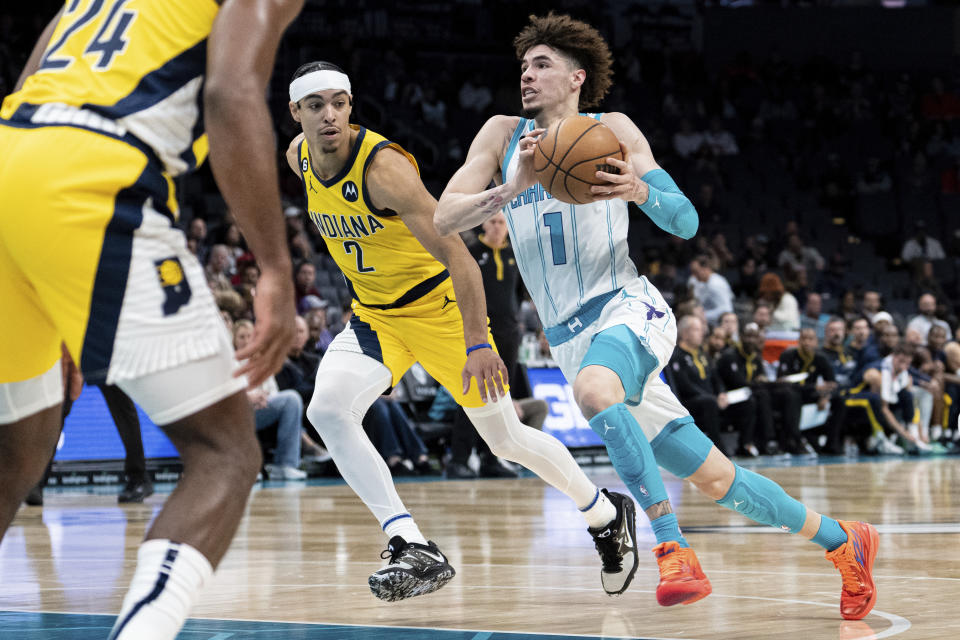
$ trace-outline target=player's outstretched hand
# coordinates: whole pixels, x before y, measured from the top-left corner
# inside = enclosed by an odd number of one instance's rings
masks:
[[[620,149],[623,159],[611,158],[606,159],[607,164],[618,169],[620,173],[613,173],[602,171],[597,171],[595,176],[607,183],[590,187],[595,200],[602,200],[619,199],[636,202],[640,204],[645,203],[649,193],[647,184],[640,179],[633,170],[629,158],[629,153],[626,146],[620,141]]]
[[[519,140],[518,149],[518,167],[513,179],[513,183],[516,190],[522,190],[531,186],[537,182],[536,174],[534,170],[534,155],[539,138],[546,132],[546,129],[538,128],[527,133]]]
[[[253,338],[247,346],[236,353],[237,359],[246,362],[236,371],[235,376],[247,375],[250,388],[258,386],[280,369],[295,338],[295,312],[293,282],[289,274],[266,268],[258,280],[254,300],[254,311],[256,319]]]
[[[468,393],[472,378],[476,378],[479,392],[484,403],[490,401],[495,402],[506,395],[504,384],[509,382],[507,370],[501,358],[491,349],[484,348],[476,350],[469,354],[462,373],[463,387],[463,394]]]

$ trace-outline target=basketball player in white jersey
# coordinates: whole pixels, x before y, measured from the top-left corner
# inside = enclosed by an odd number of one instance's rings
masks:
[[[843,577],[842,617],[856,620],[868,614],[877,596],[871,573],[878,540],[876,530],[866,523],[838,522],[802,506],[770,480],[732,463],[709,441],[658,375],[674,349],[677,328],[673,314],[657,289],[637,271],[629,256],[627,242],[627,201],[632,201],[661,228],[687,240],[697,232],[698,216],[691,203],[654,159],[646,139],[632,121],[622,113],[594,114],[620,139],[624,160],[606,159],[620,173],[596,172],[603,184],[593,187],[594,202],[575,206],[555,200],[536,181],[531,162],[537,138],[562,119],[599,103],[610,87],[612,57],[604,40],[593,27],[564,15],[534,16],[513,43],[521,66],[521,97],[525,117],[493,116],[472,142],[465,164],[454,175],[440,199],[434,222],[443,235],[472,228],[503,209],[522,278],[539,311],[553,355],[573,387],[577,403],[605,444],[615,468],[650,519],[658,544],[654,549],[661,575],[656,597],[662,606],[694,602],[710,594],[711,586],[677,525],[657,465],[691,482],[718,503],[763,524],[798,533],[824,547]],[[486,189],[492,180],[500,185]]]

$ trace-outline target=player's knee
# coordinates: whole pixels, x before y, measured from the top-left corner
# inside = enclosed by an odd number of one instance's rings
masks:
[[[623,401],[622,394],[618,394],[608,387],[588,380],[584,381],[578,380],[574,387],[575,400],[584,416],[588,420],[612,406]]]
[[[689,479],[700,492],[715,501],[720,500],[727,494],[736,476],[736,468],[728,459],[721,460],[708,457],[708,459]]]

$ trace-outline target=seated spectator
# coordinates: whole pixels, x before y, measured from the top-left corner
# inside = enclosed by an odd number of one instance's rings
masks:
[[[878,314],[877,328],[874,333],[876,340],[877,350],[881,359],[889,356],[901,341],[900,331],[895,325],[890,322],[886,322],[882,315]]]
[[[869,322],[872,327],[875,323],[874,316],[883,310],[883,303],[881,295],[878,291],[872,290],[864,290],[861,305],[861,313]]]
[[[208,229],[206,222],[202,217],[195,217],[190,222],[186,236],[187,236],[188,246],[192,246],[191,250],[196,256],[201,264],[206,264],[210,248],[207,243]],[[190,245],[191,240],[193,244]]]
[[[850,373],[850,380],[855,379],[860,375],[867,364],[880,359],[880,355],[877,346],[872,339],[872,329],[867,319],[860,317],[850,322],[850,334],[851,338],[846,348],[853,358],[855,365]]]
[[[794,272],[804,270],[809,274],[816,274],[825,267],[825,260],[816,248],[805,246],[799,234],[790,234],[787,239],[787,245],[780,254],[778,258],[778,265],[781,269],[790,267]]]
[[[726,448],[720,436],[721,412],[727,410],[729,406],[726,394],[714,368],[702,350],[704,327],[699,318],[693,315],[688,315],[681,318],[678,323],[678,342],[669,364],[670,370],[668,379],[682,405],[688,410],[699,428],[710,438],[716,447],[727,455]],[[736,417],[731,419],[739,426],[745,421],[752,421],[753,411],[743,415],[743,411],[738,411]],[[752,433],[753,425],[749,424],[746,429],[748,434]]]
[[[739,342],[739,319],[735,312],[729,312],[723,314],[720,318],[720,327],[725,330],[727,346],[732,346],[732,344]]]
[[[814,330],[818,340],[822,340],[824,336],[825,327],[831,316],[822,312],[822,297],[817,293],[810,293],[807,297],[803,314],[801,317],[801,330],[809,328]]]
[[[761,353],[766,336],[755,323],[748,323],[741,332],[741,342],[723,352],[717,363],[717,371],[727,392],[748,387],[756,404],[756,415],[755,434],[745,434],[741,425],[741,449],[757,442],[765,443],[764,450],[766,454],[775,454],[785,449],[791,453],[805,453],[800,446],[800,432],[801,400],[799,392],[789,385],[770,382],[766,376]],[[779,414],[781,428],[779,434],[775,431],[774,411]]]
[[[740,151],[735,138],[732,133],[724,128],[722,121],[719,117],[715,116],[710,120],[709,128],[703,132],[704,144],[711,149],[716,156],[738,155]]]
[[[296,336],[281,370],[276,374],[275,379],[280,390],[292,389],[300,395],[304,408],[308,405],[313,395],[317,371],[320,358],[314,354],[305,351],[304,347],[309,337],[307,322],[300,316],[296,316]],[[301,449],[304,460],[308,459],[320,462],[331,459],[329,453],[314,440],[307,428],[301,428]],[[301,425],[310,424],[301,419]]]
[[[716,324],[722,314],[733,311],[734,294],[726,278],[715,272],[710,263],[709,256],[700,253],[690,264],[691,276],[688,283],[694,297],[703,307],[707,323]]]
[[[309,337],[306,348],[306,351],[313,354],[322,355],[333,341],[334,335],[329,329],[327,323],[327,306],[320,306],[309,309],[304,315],[309,331]]]
[[[926,338],[932,326],[940,326],[949,334],[950,329],[949,324],[935,316],[937,308],[937,298],[933,295],[928,293],[920,296],[917,301],[918,315],[911,318],[907,325],[907,329],[919,332],[923,344],[926,344]]]
[[[790,382],[789,377],[805,374],[805,379],[794,383],[800,389],[801,399],[804,404],[816,404],[818,409],[822,411],[832,405],[843,405],[843,400],[836,393],[838,387],[832,366],[827,358],[819,349],[815,329],[805,328],[800,331],[798,346],[784,350],[779,358],[778,381]],[[801,448],[809,455],[815,455],[813,446],[802,436],[799,443]],[[836,430],[829,417],[825,430],[829,435]],[[843,321],[838,319],[834,326],[843,331]],[[833,406],[833,420],[837,419],[838,407]]]
[[[726,330],[722,325],[718,325],[712,328],[705,342],[704,352],[711,365],[715,366],[716,362],[720,355],[729,345],[728,335]]]
[[[257,388],[248,390],[247,395],[255,414],[255,426],[258,431],[277,423],[277,441],[272,464],[264,465],[269,479],[294,480],[304,480],[308,475],[299,469],[301,449],[301,418],[303,414],[303,402],[299,394],[293,390],[280,391],[274,377],[270,377]],[[254,324],[247,320],[240,320],[235,323],[234,334],[234,346],[237,351],[243,348],[253,339]]]
[[[222,244],[215,244],[210,250],[208,262],[205,268],[205,273],[207,281],[212,291],[233,291],[231,279],[233,274],[230,270],[230,256],[228,248]]]
[[[858,177],[856,187],[858,194],[864,195],[868,195],[891,192],[892,188],[892,179],[889,173],[881,166],[880,160],[877,156],[872,156],[867,158],[864,169]]]
[[[697,151],[704,142],[704,137],[702,133],[694,130],[690,120],[685,118],[680,121],[680,127],[673,137],[673,147],[675,151],[680,157],[685,158],[689,157]]]
[[[766,302],[760,301],[756,303],[751,319],[761,330],[766,331],[770,326],[772,319],[772,306]]]
[[[946,257],[941,243],[935,238],[926,234],[926,223],[922,220],[917,220],[914,224],[915,234],[904,243],[901,253],[901,259],[906,263],[914,263],[915,261],[926,260],[934,261],[943,259]]]
[[[881,397],[882,403],[881,409],[886,430],[873,432],[867,446],[877,452],[900,455],[904,453],[904,448],[894,443],[890,438],[899,436],[902,444],[919,451],[930,451],[929,445],[912,436],[907,426],[913,423],[916,410],[913,395],[910,391],[913,385],[908,369],[913,357],[913,350],[904,343],[898,343],[887,357],[868,366],[864,373],[864,384]]]
[[[797,331],[800,326],[800,317],[798,304],[796,299],[793,295],[786,291],[780,277],[773,273],[766,273],[761,279],[758,294],[759,300],[766,302],[772,307],[769,330],[776,331]]]
[[[756,297],[760,275],[755,258],[748,256],[741,261],[739,268],[739,275],[734,290],[737,296],[752,299]]]
[[[381,396],[373,403],[362,421],[363,427],[369,437],[371,442],[384,459],[393,476],[420,475],[432,475],[434,471],[429,461],[426,447],[395,400],[388,396]]]
[[[304,300],[309,296],[313,296],[318,300],[323,301],[323,296],[315,286],[316,272],[316,268],[310,261],[302,261],[294,268],[295,292],[297,312],[302,314],[309,310],[312,301]]]

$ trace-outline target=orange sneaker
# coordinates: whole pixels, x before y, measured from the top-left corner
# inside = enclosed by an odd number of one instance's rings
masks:
[[[681,548],[676,540],[658,544],[653,550],[659,564],[660,580],[656,592],[657,601],[662,606],[671,606],[677,604],[690,604],[704,598],[713,591],[709,581],[705,575],[692,548]]]
[[[873,608],[876,600],[876,589],[872,574],[872,569],[879,543],[879,535],[875,527],[863,522],[837,521],[848,535],[848,541],[833,551],[826,552],[825,557],[834,563],[842,576],[841,613],[843,618],[849,620],[859,620],[866,616]]]

